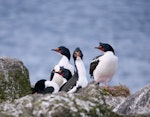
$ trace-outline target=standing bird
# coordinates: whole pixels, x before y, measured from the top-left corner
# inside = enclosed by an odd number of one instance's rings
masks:
[[[52,80],[55,73],[56,72],[58,71],[60,67],[64,67],[64,68],[69,70],[70,71],[72,76],[74,75],[74,69],[73,65],[70,64],[70,59],[71,55],[69,49],[63,46],[61,46],[55,49],[52,49],[52,51],[56,51],[57,52],[61,55],[62,55],[62,57],[58,64],[54,66],[53,71],[52,69],[50,80]]]
[[[82,50],[81,52],[80,48],[76,48],[73,54],[73,56],[76,68],[76,71],[74,75],[61,89],[61,91],[65,91],[69,93],[71,93],[76,92],[78,88],[83,88],[87,86],[88,82],[86,74],[86,71],[83,61],[82,62],[83,57]]]
[[[90,72],[89,70],[90,75],[94,77],[94,80],[98,83],[100,83],[104,82],[106,87],[108,87],[108,83],[112,78],[116,71],[118,64],[118,58],[119,57],[115,56],[114,48],[113,50],[112,46],[106,43],[99,43],[99,46],[94,48],[101,50],[100,51],[104,54],[99,56],[98,56],[94,58],[90,64]]]

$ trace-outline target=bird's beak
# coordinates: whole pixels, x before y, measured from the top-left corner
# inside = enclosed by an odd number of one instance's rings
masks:
[[[58,51],[55,49],[50,49],[53,51]]]
[[[101,50],[103,53],[104,51],[103,45],[102,47],[101,45],[97,47],[94,48]]]
[[[61,50],[58,48],[54,49],[50,49],[53,51],[59,52]]]
[[[102,50],[103,47],[101,46],[99,46],[94,48]]]
[[[95,49],[99,49],[99,47],[94,47]]]
[[[60,71],[54,72],[60,74],[62,73],[62,70],[58,70]]]
[[[62,76],[64,76],[64,73],[63,75],[62,70],[57,71],[59,72],[54,72],[57,73]]]

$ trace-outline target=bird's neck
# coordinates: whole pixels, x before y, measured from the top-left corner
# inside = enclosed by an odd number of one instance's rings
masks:
[[[60,65],[64,65],[69,62],[68,58],[67,57],[63,55],[61,59],[58,64]]]
[[[78,72],[79,78],[84,76],[85,78],[86,74],[86,70],[83,62],[81,58],[80,57],[75,61],[76,67]]]
[[[106,51],[108,52],[104,52],[104,55],[113,55],[115,54],[111,51]]]

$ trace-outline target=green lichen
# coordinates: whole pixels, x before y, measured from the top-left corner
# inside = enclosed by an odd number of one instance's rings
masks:
[[[100,105],[93,107],[87,115],[91,117],[122,117],[122,116],[115,113],[108,109],[104,106]]]
[[[27,69],[21,64],[20,63],[16,64],[16,63],[13,64],[8,62],[7,64],[5,60],[2,61],[5,63],[1,63],[3,67],[1,68],[0,69],[0,93],[1,91],[0,96],[0,102],[7,100],[11,100],[19,98],[28,94],[31,93],[30,88],[29,74]]]

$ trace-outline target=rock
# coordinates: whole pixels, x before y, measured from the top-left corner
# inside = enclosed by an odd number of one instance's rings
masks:
[[[124,102],[124,103],[121,104],[118,109],[114,110],[117,112],[121,114],[128,115],[141,115],[150,116],[150,84],[146,86],[139,91],[132,95],[128,97],[127,98]]]
[[[67,117],[101,117],[105,116],[110,117],[120,117],[119,115],[106,108],[106,106],[98,103],[98,100],[94,99],[93,100],[89,100],[88,98],[78,94],[69,94],[62,92],[64,93],[53,94],[39,95],[41,94],[35,95],[29,95],[19,99],[15,100],[13,103],[7,102],[0,104],[0,112],[7,116],[7,115],[15,117],[21,117],[19,116],[28,117],[34,116],[37,117],[60,117],[58,116]]]
[[[61,92],[54,94],[48,94],[44,95],[40,94],[36,94],[32,95],[32,94],[26,96],[19,99],[17,99],[12,102],[11,101],[0,104],[0,113],[1,113],[6,116],[21,117],[19,116],[28,117],[33,117],[31,116],[40,117],[60,117],[58,116],[67,117],[121,117],[121,115],[115,113],[109,108],[108,107],[107,103],[108,103],[103,93],[100,89],[99,86],[93,83],[90,83],[87,88],[79,90],[77,93],[71,93],[69,94],[65,92]],[[117,101],[113,101],[116,99],[108,98],[109,99],[107,100],[112,99],[111,103],[114,102],[111,106],[111,107],[115,105]]]
[[[21,61],[14,59],[10,59],[0,59],[0,66],[1,88],[3,92],[0,96],[4,95],[5,96],[4,100],[8,100],[1,103],[0,106],[0,116],[3,117],[60,117],[58,116],[67,117],[134,117],[132,116],[139,117],[146,117],[150,116],[150,85],[146,86],[141,90],[132,95],[131,96],[128,88],[122,85],[112,87],[108,88],[101,87],[94,82],[89,83],[87,87],[80,89],[75,93],[71,93],[61,92],[53,94],[48,94],[44,95],[40,94],[33,94],[35,95],[30,94],[30,87],[28,71]]]
[[[91,82],[91,84],[90,82],[86,88],[84,88],[80,89],[77,93],[84,95],[87,97],[94,97],[98,99],[100,104],[105,104],[107,107],[108,108],[112,110],[117,107],[122,103],[125,101],[127,95],[130,95],[129,90],[126,86],[121,85],[117,86],[112,86],[111,89],[106,89],[108,88],[101,87],[95,82]],[[115,95],[114,92],[117,92]]]
[[[146,117],[150,116],[150,84],[144,87],[144,88],[132,95],[131,96],[128,88],[122,85],[110,87],[110,88],[101,87],[94,82],[89,83],[87,87],[80,89],[75,93],[71,93],[69,94],[65,92],[61,92],[54,94],[48,94],[44,95],[40,94],[36,94],[32,95],[31,93],[31,89],[28,70],[23,64],[22,62],[16,59],[6,58],[0,58],[0,102],[2,102],[0,105],[0,116],[3,117],[34,117],[32,116],[39,117],[60,117],[58,116],[67,117],[123,117],[130,117],[134,116],[139,117]]]
[[[27,68],[24,66],[22,62],[16,59],[8,58],[0,58],[0,102],[7,100],[11,100],[19,98],[28,94],[29,94],[30,90],[30,86],[29,75]]]

